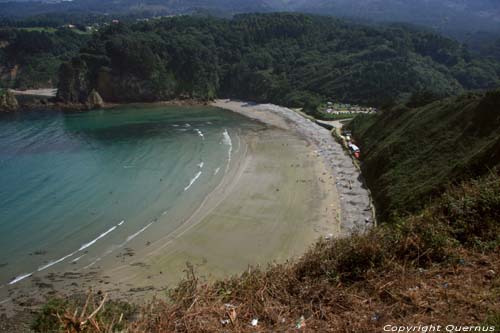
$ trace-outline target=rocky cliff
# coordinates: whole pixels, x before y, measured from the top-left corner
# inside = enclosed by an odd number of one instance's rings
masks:
[[[1,92],[0,90],[0,112],[11,112],[16,111],[19,107],[18,101],[17,100],[13,93],[9,91]]]

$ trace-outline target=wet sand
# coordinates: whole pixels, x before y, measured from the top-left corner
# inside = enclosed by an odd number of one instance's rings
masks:
[[[317,163],[321,163],[327,170],[327,174],[334,177],[339,200],[341,217],[340,235],[347,235],[357,232],[363,232],[372,227],[375,223],[370,195],[360,172],[355,166],[350,155],[345,152],[340,144],[335,141],[329,131],[290,109],[271,104],[259,104],[229,100],[218,100],[211,105],[237,112],[248,117],[289,131],[309,142],[313,150],[313,156]]]
[[[34,278],[21,285],[16,285],[1,292],[0,309],[10,310],[35,306],[51,295],[79,293],[90,288],[110,292],[111,296],[141,302],[154,295],[164,296],[163,292],[166,288],[171,287],[183,277],[187,261],[194,265],[198,275],[209,280],[240,273],[250,265],[266,265],[273,262],[280,262],[300,256],[319,238],[343,235],[347,232],[342,223],[337,182],[324,158],[318,158],[318,142],[297,130],[296,124],[286,117],[263,111],[261,117],[252,117],[268,125],[264,130],[242,133],[238,150],[234,152],[231,165],[220,184],[179,228],[159,240],[134,250],[125,249],[86,271],[53,273],[47,276]],[[231,109],[227,103],[219,102],[214,105]]]

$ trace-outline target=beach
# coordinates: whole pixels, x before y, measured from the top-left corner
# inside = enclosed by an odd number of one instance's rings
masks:
[[[308,141],[311,145],[312,156],[327,169],[327,174],[334,177],[339,200],[341,219],[341,235],[348,235],[354,232],[362,232],[374,225],[374,219],[369,191],[364,183],[361,173],[355,166],[350,155],[343,150],[342,146],[333,139],[330,132],[294,111],[287,108],[271,104],[259,104],[228,100],[218,100],[211,105],[230,110],[260,121],[292,132]]]
[[[231,160],[220,183],[175,230],[170,230],[162,237],[149,241],[148,229],[144,233],[144,242],[135,246],[133,250],[123,248],[85,270],[59,272],[55,271],[41,277],[35,277],[20,284],[1,290],[0,309],[12,314],[13,310],[37,305],[52,295],[80,293],[90,288],[110,293],[111,297],[141,302],[154,296],[164,297],[164,291],[183,279],[188,262],[201,279],[208,281],[241,273],[250,266],[265,267],[269,264],[283,262],[299,257],[320,238],[339,237],[368,228],[372,220],[369,197],[350,158],[333,139],[328,131],[288,109],[272,105],[257,105],[240,102],[219,100],[213,106],[233,111],[261,122],[264,126],[258,129],[242,132],[233,137]]]

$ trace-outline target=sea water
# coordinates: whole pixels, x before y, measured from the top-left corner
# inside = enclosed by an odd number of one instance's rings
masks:
[[[74,113],[47,111],[21,113],[0,116],[0,286],[14,285],[33,276],[53,271],[84,270],[95,265],[104,257],[112,255],[121,249],[151,242],[161,238],[178,227],[219,183],[231,164],[231,156],[238,147],[241,131],[261,126],[253,121],[228,111],[210,107],[127,106],[114,109]]]

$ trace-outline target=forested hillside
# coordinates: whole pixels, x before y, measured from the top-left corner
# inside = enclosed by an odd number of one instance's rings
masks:
[[[477,31],[493,31],[500,32],[499,22],[500,16],[500,8],[498,1],[492,0],[291,0],[294,9],[299,11],[358,18],[363,18],[370,21],[403,22],[426,26],[434,29],[439,32],[452,34],[458,36]]]
[[[319,17],[296,14],[255,14],[239,16],[232,20],[189,17],[179,17],[132,24],[115,24],[97,34],[73,61],[62,66],[60,73],[60,99],[70,102],[82,102],[93,88],[108,102],[129,102],[162,100],[179,97],[206,99],[217,97],[234,97],[258,101],[267,101],[294,106],[301,106],[308,100],[318,98],[339,100],[378,106],[392,104],[424,89],[439,97],[461,93],[466,89],[482,89],[495,87],[499,81],[500,66],[495,61],[475,58],[458,42],[431,33],[399,26],[377,28],[343,22],[329,17]]]
[[[224,17],[229,17],[235,14],[278,11],[292,11],[312,13],[366,20],[372,22],[403,22],[422,25],[435,29],[440,32],[452,34],[456,36],[479,31],[500,32],[500,7],[497,0],[256,0],[252,1],[238,0],[129,0],[102,1],[100,0],[48,1],[7,1],[0,1],[0,17],[13,18],[36,16],[44,14],[95,14],[130,15],[148,17],[163,15],[171,15],[201,13]]]
[[[462,96],[439,101],[414,109],[399,107],[375,116],[356,117],[351,126],[363,152],[363,174],[372,192],[380,214],[385,221],[391,216],[415,212],[428,204],[448,186],[452,183],[486,174],[500,165],[500,90],[483,94],[468,93]]]
[[[88,40],[89,36],[73,32],[67,29],[36,29],[32,30],[10,29],[0,29],[0,87],[23,88],[54,87],[58,85],[58,69],[63,61],[67,61],[77,54],[78,50]]]

